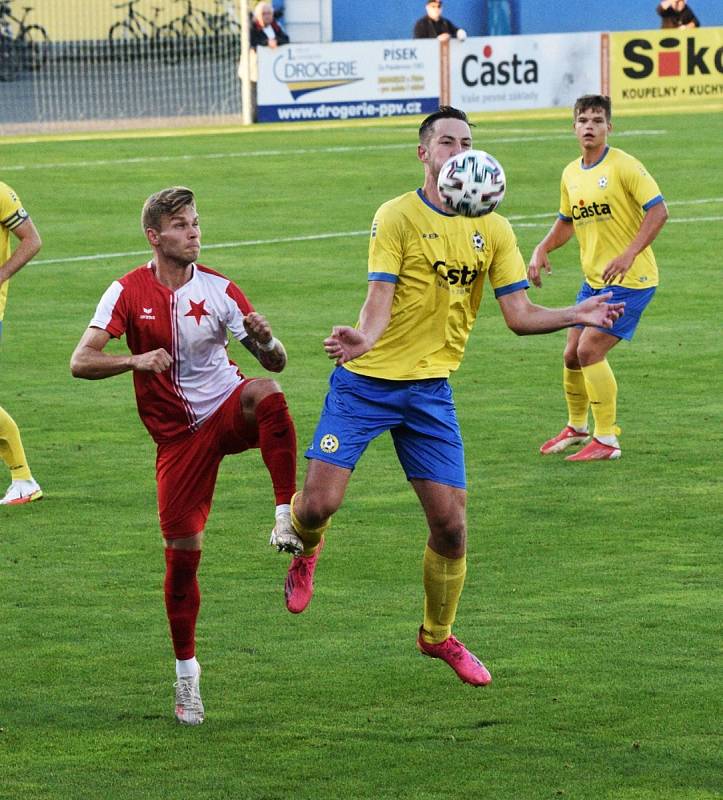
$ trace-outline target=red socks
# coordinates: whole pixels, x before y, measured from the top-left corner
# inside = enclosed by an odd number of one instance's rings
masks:
[[[256,405],[256,416],[259,445],[264,462],[270,474],[275,495],[276,504],[288,504],[296,490],[296,437],[294,425],[283,393],[278,392],[267,396]]]
[[[171,635],[176,658],[182,660],[193,658],[195,654],[195,627],[200,605],[200,592],[196,575],[201,556],[201,550],[185,550],[165,548],[166,568],[164,587],[165,600]]]

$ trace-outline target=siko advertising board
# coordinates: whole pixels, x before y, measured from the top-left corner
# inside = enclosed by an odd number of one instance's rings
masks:
[[[469,38],[464,42],[451,41],[449,56],[450,72],[450,103],[467,111],[490,111],[568,107],[582,94],[601,92],[602,78],[601,33],[580,33],[525,36],[482,37]]]
[[[436,40],[388,41],[290,45],[277,48],[258,48],[257,118],[259,122],[299,121],[368,118],[431,113],[439,107],[440,87],[439,46]]]
[[[639,108],[654,111],[656,107],[686,104],[703,105],[723,100],[723,28],[678,29],[611,33],[610,62],[611,95],[616,107]]]

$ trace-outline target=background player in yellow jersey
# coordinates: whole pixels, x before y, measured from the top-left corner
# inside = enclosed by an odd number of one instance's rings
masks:
[[[41,240],[38,232],[13,189],[0,181],[0,336],[2,332],[2,326],[8,293],[9,279],[34,257],[41,248]],[[24,504],[42,498],[42,492],[30,471],[16,423],[6,411],[0,407],[0,456],[10,469],[11,484],[1,501],[0,505],[15,505]],[[10,231],[20,241],[13,253],[10,242]]]
[[[448,377],[458,367],[481,301],[485,279],[489,280],[508,326],[518,334],[546,333],[576,324],[612,326],[623,306],[607,304],[605,294],[564,309],[547,309],[528,301],[525,267],[509,222],[497,214],[471,219],[446,213],[437,189],[438,170],[449,157],[472,147],[472,137],[465,113],[445,106],[422,121],[417,154],[424,168],[424,186],[387,202],[377,212],[371,230],[368,266],[368,292],[356,327],[336,326],[324,343],[327,354],[336,362],[322,414],[307,455],[310,461],[303,490],[292,501],[292,522],[304,544],[304,552],[291,561],[285,588],[287,608],[295,614],[304,610],[312,598],[314,572],[330,517],[340,507],[353,468],[372,438],[390,430],[399,460],[426,513],[429,531],[424,557],[424,621],[416,643],[424,654],[445,660],[464,682],[478,686],[491,682],[487,668],[450,633],[466,573],[466,482],[463,447]]]
[[[578,452],[566,458],[571,461],[617,459],[621,453],[616,422],[617,384],[606,355],[622,339],[631,340],[641,315],[653,296],[658,283],[657,265],[650,245],[668,218],[667,208],[657,184],[639,161],[621,150],[607,146],[607,138],[612,128],[610,98],[598,95],[586,95],[577,100],[574,107],[574,129],[583,156],[570,163],[562,173],[559,216],[548,233],[535,249],[529,264],[528,277],[540,288],[542,271],[551,272],[548,253],[563,245],[575,234],[579,243],[584,280],[577,301],[613,289],[612,300],[625,303],[625,314],[610,329],[571,327],[564,352],[563,384],[568,408],[568,422],[561,432],[543,444],[539,450],[544,454],[559,453],[588,439],[588,412],[591,406],[595,426],[593,438]]]

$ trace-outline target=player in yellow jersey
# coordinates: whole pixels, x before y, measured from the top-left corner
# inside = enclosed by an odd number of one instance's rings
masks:
[[[562,173],[559,217],[534,251],[528,267],[528,278],[540,288],[543,269],[549,274],[551,270],[548,253],[565,244],[575,234],[579,243],[584,280],[577,301],[613,289],[613,301],[625,302],[625,313],[612,328],[570,328],[564,353],[563,385],[568,408],[568,422],[561,432],[540,446],[541,454],[555,454],[588,440],[588,412],[591,407],[595,425],[593,437],[580,451],[566,458],[570,461],[608,460],[620,458],[619,429],[616,424],[617,384],[607,359],[608,352],[622,339],[631,340],[644,309],[652,299],[658,284],[658,268],[650,246],[668,218],[667,208],[657,184],[639,161],[621,150],[609,147],[606,140],[612,128],[610,98],[599,95],[587,95],[578,99],[574,107],[574,130],[583,156],[570,163]]]
[[[10,278],[34,257],[41,247],[41,239],[35,226],[14,191],[4,183],[0,182],[0,332],[1,336]],[[30,471],[16,423],[4,409],[0,406],[0,456],[10,469],[12,483],[0,501],[0,505],[15,505],[24,504],[42,498],[42,492]],[[19,242],[13,253],[10,242],[11,231]]]
[[[446,213],[436,186],[440,168],[449,157],[472,148],[472,137],[465,113],[445,106],[421,122],[417,155],[424,168],[424,186],[382,205],[372,224],[368,266],[368,292],[356,327],[336,326],[324,343],[326,354],[338,364],[330,379],[330,389],[307,456],[310,460],[304,488],[292,501],[292,522],[304,545],[303,554],[292,558],[285,587],[287,609],[296,614],[304,610],[312,598],[314,573],[329,519],[341,505],[354,466],[372,439],[390,430],[399,460],[425,511],[429,532],[423,559],[425,600],[423,621],[416,643],[423,654],[446,661],[464,682],[480,687],[492,679],[486,667],[450,633],[466,573],[466,482],[463,447],[448,377],[458,367],[479,308],[485,281],[490,283],[508,326],[518,334],[546,333],[576,324],[602,326],[613,325],[623,310],[620,304],[609,305],[605,294],[571,307],[551,310],[528,301],[525,267],[509,222],[497,214],[471,219]]]

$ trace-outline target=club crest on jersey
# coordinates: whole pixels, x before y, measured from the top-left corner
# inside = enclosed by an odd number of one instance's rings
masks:
[[[190,310],[183,316],[192,317],[196,320],[197,326],[201,324],[202,317],[211,315],[204,307],[205,299],[203,299],[197,303],[189,298],[190,306]]]
[[[472,244],[475,250],[479,252],[484,250],[485,246],[485,241],[483,236],[476,230],[472,235]]]
[[[155,320],[156,318],[153,312],[153,308],[151,307],[149,308],[143,307],[141,312],[144,312],[139,315],[139,319],[150,320]]]
[[[608,180],[606,176],[602,176],[598,181],[598,185],[601,189],[605,189],[606,188],[608,184]]]
[[[339,447],[339,441],[335,435],[331,434],[325,434],[320,441],[320,447],[323,452],[328,453],[333,453],[337,451]]]

